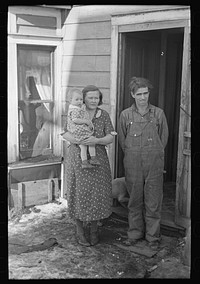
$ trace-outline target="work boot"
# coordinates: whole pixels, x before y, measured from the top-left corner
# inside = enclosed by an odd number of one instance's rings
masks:
[[[77,242],[81,245],[86,246],[90,246],[90,244],[87,240],[85,236],[84,228],[83,225],[83,221],[82,221],[78,219],[76,219],[76,234]]]
[[[99,241],[98,229],[98,225],[97,221],[91,221],[90,230],[90,243],[92,246],[97,244]]]

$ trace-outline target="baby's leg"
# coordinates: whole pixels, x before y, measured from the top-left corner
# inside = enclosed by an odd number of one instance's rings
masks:
[[[89,148],[89,153],[91,158],[90,163],[90,164],[95,165],[100,165],[100,163],[96,156],[96,151],[95,146],[88,146]]]
[[[96,150],[94,145],[90,145],[89,147],[88,145],[89,153],[91,158],[96,156]]]
[[[79,145],[81,150],[80,154],[81,158],[82,161],[87,160],[87,145],[83,145],[81,144]]]
[[[81,150],[80,154],[82,162],[82,168],[93,168],[93,166],[88,162],[87,157],[87,145],[82,145],[80,144],[79,146]]]

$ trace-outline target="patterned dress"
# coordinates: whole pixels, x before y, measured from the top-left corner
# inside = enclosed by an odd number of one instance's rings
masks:
[[[85,119],[89,120],[89,115],[85,108],[85,106],[84,104],[81,108],[77,106],[69,105],[68,115],[67,120],[67,130],[71,133],[72,133],[75,139],[79,141],[83,140],[89,137],[93,134],[94,130],[92,127],[92,129],[86,124],[77,124],[72,120],[77,118],[81,119]]]
[[[67,186],[66,191],[66,200],[67,198],[69,216],[73,219],[79,219],[83,221],[93,221],[103,219],[109,217],[112,212],[111,208],[112,202],[111,170],[105,146],[103,145],[96,144],[96,155],[101,164],[100,166],[96,166],[92,169],[81,169],[80,147],[75,144],[70,144],[67,151],[67,154],[65,158],[65,178]],[[104,110],[97,108],[96,112],[92,121],[94,126],[94,135],[98,138],[104,137],[107,134],[111,134],[114,130],[109,114]]]

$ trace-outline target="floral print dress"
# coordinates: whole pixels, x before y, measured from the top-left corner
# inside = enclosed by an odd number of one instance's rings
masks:
[[[95,166],[91,169],[81,169],[80,146],[71,143],[67,150],[67,153],[65,157],[65,166],[66,194],[66,198],[67,200],[69,217],[73,219],[79,219],[83,221],[93,221],[103,219],[109,217],[112,212],[111,208],[112,204],[112,198],[111,171],[106,149],[104,145],[95,144],[97,157],[100,162],[101,166]],[[98,138],[104,137],[107,134],[111,134],[114,130],[109,114],[104,110],[97,108],[96,112],[92,121],[94,126],[94,136]]]

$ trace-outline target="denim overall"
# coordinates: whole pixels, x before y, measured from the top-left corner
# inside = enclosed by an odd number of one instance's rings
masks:
[[[132,110],[132,114],[128,123],[127,135],[125,141],[124,164],[127,189],[129,193],[130,197],[128,205],[129,213],[128,220],[129,218],[129,226],[128,235],[129,239],[136,240],[145,237],[148,242],[155,241],[160,239],[160,230],[161,210],[163,194],[163,181],[164,159],[164,148],[158,134],[158,126],[156,118],[154,116],[154,109],[150,109],[148,114],[142,116]]]

